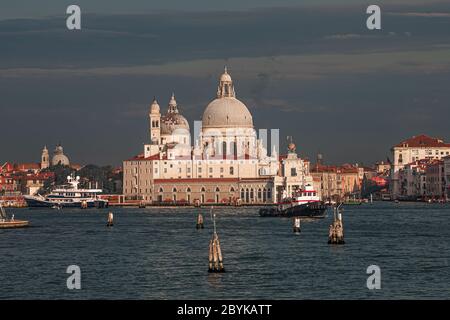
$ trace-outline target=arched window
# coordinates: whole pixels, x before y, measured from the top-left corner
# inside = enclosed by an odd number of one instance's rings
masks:
[[[174,186],[173,191],[173,192],[177,192],[177,190]]]
[[[267,199],[266,187],[265,189],[264,187],[263,192],[263,201],[265,202]]]
[[[230,174],[230,175],[234,175],[234,168],[232,165],[229,170]]]
[[[216,192],[220,192],[220,191],[219,187],[216,187]]]
[[[259,200],[260,200],[262,196],[260,187],[258,190],[258,196],[257,196]]]
[[[186,191],[189,192],[191,192],[191,188],[189,186]]]
[[[254,188],[250,189],[250,199],[252,199],[253,201],[254,197],[254,189],[252,189]]]
[[[202,187],[201,192],[205,192],[206,191],[204,187]]]
[[[235,191],[235,190],[232,186],[230,189],[230,193]]]
[[[222,144],[222,151],[223,159],[226,159],[227,155],[227,145],[226,141],[223,141]]]
[[[241,199],[244,200],[245,198],[245,192],[243,188],[241,190]]]
[[[161,187],[160,186],[159,192],[162,193],[164,192],[163,188]]]
[[[249,202],[249,190],[247,187],[246,192],[246,198],[245,196],[246,202]]]

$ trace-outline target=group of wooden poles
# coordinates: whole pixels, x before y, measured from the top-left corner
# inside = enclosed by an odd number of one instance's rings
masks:
[[[219,237],[216,230],[215,218],[215,214],[213,212],[213,208],[211,208],[211,217],[214,225],[213,234],[211,239],[209,243],[209,267],[208,272],[214,273],[218,273],[225,272],[225,269],[223,263],[223,258],[220,243]],[[204,229],[204,221],[203,216],[200,212],[197,217],[197,221],[196,228],[199,229]]]
[[[341,209],[341,205],[337,205],[339,206],[333,207],[333,223],[329,227],[328,244],[345,244],[344,237],[344,231],[342,217]],[[300,217],[293,217],[293,233],[301,233],[301,221]]]
[[[213,213],[213,208],[211,208],[211,216],[214,228],[212,237],[209,243],[209,272],[219,273],[225,271],[219,237],[216,230],[215,217],[215,213]],[[334,221],[329,227],[328,244],[344,244],[344,238],[342,218],[342,214],[339,206],[333,208],[333,213]],[[294,217],[293,222],[293,229],[294,233],[300,233],[301,229],[301,221],[300,217]],[[203,216],[200,212],[197,217],[196,229],[204,229],[204,220]],[[107,227],[112,227],[114,224],[114,217],[112,212],[108,212]]]

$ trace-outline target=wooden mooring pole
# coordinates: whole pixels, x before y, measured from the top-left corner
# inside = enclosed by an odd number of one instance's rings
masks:
[[[301,231],[301,221],[300,217],[294,217],[293,222],[293,232],[296,233],[300,233]]]
[[[112,227],[114,224],[113,219],[114,219],[113,217],[113,213],[111,212],[108,213],[107,223],[107,227]]]
[[[344,237],[344,233],[342,215],[341,210],[340,208],[342,204],[340,204],[335,207],[333,207],[333,216],[334,220],[332,224],[329,226],[328,243],[329,244],[345,244]]]
[[[204,221],[203,216],[200,212],[197,217],[196,229],[203,229],[204,227]]]
[[[210,240],[209,247],[209,272],[219,273],[221,272],[225,272],[225,270],[223,264],[223,259],[218,235],[216,231],[215,216],[216,215],[212,213],[213,210],[213,206],[211,209],[211,214],[213,222],[214,229],[212,239]]]

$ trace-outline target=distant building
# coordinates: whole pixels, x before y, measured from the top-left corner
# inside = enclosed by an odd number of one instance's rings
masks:
[[[427,196],[427,177],[426,173],[428,165],[434,160],[427,159],[422,159],[406,164],[403,168],[399,169],[398,174],[399,192],[396,198],[403,200],[410,200],[414,201],[426,198]]]
[[[428,198],[440,199],[444,199],[446,195],[446,182],[444,168],[444,160],[433,160],[426,168],[426,183],[427,187],[426,194]]]
[[[380,161],[375,164],[375,169],[378,175],[379,174],[384,175],[390,175],[391,163],[387,161]]]
[[[433,138],[425,135],[418,135],[406,140],[405,140],[391,148],[393,161],[391,172],[390,190],[392,199],[397,199],[401,194],[401,186],[399,178],[399,171],[404,168],[408,164],[416,161],[425,159],[432,160],[432,159],[439,160],[449,155],[450,155],[450,144],[443,142],[443,140],[437,138]]]
[[[365,175],[365,168],[356,165],[346,164],[340,166],[328,165],[324,165],[317,162],[311,169],[310,173],[313,178],[315,188],[318,192],[321,198],[325,200],[332,199],[343,199],[355,195],[359,196],[363,179]]]
[[[273,203],[279,200],[282,194],[281,190],[292,192],[308,183],[313,183],[309,171],[309,162],[297,156],[294,144],[290,144],[286,156],[279,157],[277,150],[273,149],[269,157],[263,141],[257,138],[252,116],[245,104],[237,99],[232,79],[226,68],[224,73],[220,76],[215,99],[209,103],[204,111],[199,134],[192,147],[189,123],[181,114],[174,94],[170,99],[167,111],[163,115],[155,98],[150,106],[149,117],[149,132],[150,144],[144,145],[143,153],[123,162],[123,193],[128,200],[138,199],[150,203],[225,203],[230,204],[239,203],[254,204]]]
[[[446,197],[447,201],[450,200],[450,156],[448,156],[444,158],[444,173],[446,184]]]

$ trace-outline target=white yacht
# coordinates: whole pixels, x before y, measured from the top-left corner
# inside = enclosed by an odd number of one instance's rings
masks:
[[[82,208],[94,207],[103,208],[108,206],[108,201],[98,198],[98,194],[102,193],[102,189],[82,189],[78,188],[80,177],[67,176],[67,184],[58,187],[45,197],[41,195],[33,196],[24,196],[25,200],[27,203],[28,207],[48,207],[61,208],[65,207]]]

